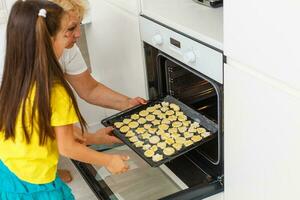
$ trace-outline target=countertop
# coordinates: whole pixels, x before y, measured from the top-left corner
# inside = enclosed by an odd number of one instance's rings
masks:
[[[142,14],[163,24],[189,36],[221,50],[223,50],[223,8],[211,8],[197,3],[192,0],[141,0],[142,8]]]

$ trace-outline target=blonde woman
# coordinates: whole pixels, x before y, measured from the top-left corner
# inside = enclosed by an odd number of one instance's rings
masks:
[[[85,13],[85,1],[81,0],[50,0],[63,8],[68,14],[69,18],[69,22],[67,26],[68,37],[68,41],[66,45],[66,48],[60,60],[66,78],[80,97],[91,104],[113,109],[118,110],[123,110],[139,104],[145,104],[147,101],[139,97],[134,98],[130,98],[113,90],[98,82],[92,77],[88,69],[80,51],[75,42],[81,37],[80,26],[81,22]],[[108,128],[97,131],[95,134],[85,133],[84,141],[88,144],[111,144],[120,142],[118,139],[111,135],[112,128]],[[65,182],[69,182],[73,179],[67,170],[58,170],[60,176]]]

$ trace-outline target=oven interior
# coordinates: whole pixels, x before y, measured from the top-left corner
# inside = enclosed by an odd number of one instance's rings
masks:
[[[216,82],[165,54],[154,47],[144,42],[148,87],[149,99],[152,100],[163,97],[167,95],[171,95],[218,124],[219,129],[217,137],[193,150],[173,160],[166,164],[184,183],[190,187],[193,187],[202,184],[209,183],[219,177],[223,177],[223,136],[222,123],[223,119],[222,112],[222,85]]]

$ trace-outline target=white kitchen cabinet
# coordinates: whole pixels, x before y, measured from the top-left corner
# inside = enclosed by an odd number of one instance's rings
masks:
[[[287,87],[274,79],[270,79],[245,66],[233,66],[225,65],[224,84],[224,93],[225,97],[224,102],[224,110],[225,170],[225,200],[279,200],[288,199],[290,200],[299,199],[300,162],[300,158],[299,154],[300,150],[300,136],[299,132],[300,128],[299,118],[300,108],[300,95],[297,90]]]
[[[300,90],[300,81],[299,77],[300,71],[299,47],[300,43],[300,29],[298,23],[300,16],[300,1],[294,0],[276,1],[266,0],[268,1],[254,0],[245,2],[240,0],[225,0],[224,5],[224,54],[229,57],[239,62],[251,67],[259,72],[279,80],[293,88]]]
[[[140,11],[140,0],[103,0],[110,3],[126,11],[130,12],[130,13],[135,15],[139,15]]]
[[[95,78],[109,87],[119,92],[131,97],[140,96],[146,98],[146,93],[145,76],[143,64],[143,53],[141,39],[140,41],[138,15],[135,9],[139,9],[139,5],[138,1],[120,1],[113,2],[105,0],[90,0],[91,11],[90,11],[92,23],[86,25],[85,29],[91,63],[92,73]],[[112,111],[106,109],[107,115],[111,115]]]

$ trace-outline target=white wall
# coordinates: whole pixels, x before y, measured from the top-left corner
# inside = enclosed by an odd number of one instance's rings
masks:
[[[130,97],[140,96],[145,98],[146,96],[145,76],[142,49],[142,44],[140,39],[138,15],[139,4],[136,0],[126,1],[118,1],[114,2],[102,0],[90,0],[91,10],[91,17],[92,23],[86,25],[86,34],[90,56],[93,75],[96,79],[111,88]],[[110,115],[116,111],[106,110],[106,115]]]

